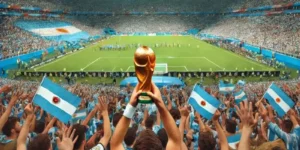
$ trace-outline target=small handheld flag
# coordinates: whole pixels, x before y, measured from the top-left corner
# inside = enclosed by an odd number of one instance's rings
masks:
[[[282,90],[273,83],[272,83],[264,95],[264,98],[266,98],[272,107],[273,107],[280,117],[283,117],[295,104],[291,99],[291,98],[286,95]]]
[[[235,87],[235,85],[230,83],[225,83],[221,80],[219,83],[219,91],[224,93],[228,93],[234,91]]]
[[[240,80],[236,83],[240,86],[244,86],[246,82],[244,80]]]
[[[79,122],[84,120],[86,118],[87,114],[87,109],[82,109],[84,110],[78,110],[73,114],[72,118],[72,122],[75,123],[79,123]]]
[[[241,91],[234,93],[235,101],[236,104],[238,104],[243,101],[247,100],[247,97],[244,91],[243,90],[239,90]]]
[[[220,105],[220,101],[219,101],[209,94],[202,89],[197,85],[195,85],[193,90],[189,98],[188,103],[200,114],[205,118],[209,120],[212,118],[215,112],[219,106]]]
[[[39,106],[47,112],[56,118],[64,123],[68,123],[72,118],[72,116],[80,103],[81,99],[78,97],[74,95],[65,89],[54,83],[48,79],[49,78],[44,77],[33,99],[34,104]]]
[[[236,135],[228,136],[227,139],[228,143],[230,148],[235,149],[239,148],[238,147],[238,143],[239,144],[241,138],[241,134],[234,134]]]

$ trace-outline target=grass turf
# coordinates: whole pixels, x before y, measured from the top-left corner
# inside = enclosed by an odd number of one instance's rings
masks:
[[[107,72],[122,71],[134,71],[133,62],[133,56],[136,48],[128,49],[119,51],[117,50],[104,50],[100,51],[98,47],[105,45],[117,44],[120,45],[138,44],[146,45],[152,48],[156,55],[156,64],[167,64],[168,68],[168,71],[210,71],[219,71],[223,70],[228,71],[236,70],[236,68],[241,71],[247,70],[249,71],[253,69],[257,71],[264,71],[275,70],[275,69],[248,59],[223,49],[204,42],[189,36],[115,36],[94,45],[89,45],[83,50],[72,53],[54,61],[34,69],[37,71],[64,71],[64,67],[67,72],[78,71],[103,71]],[[157,48],[153,47],[157,42],[159,44],[164,43],[171,44],[176,43],[177,46],[169,47],[162,46]],[[163,70],[166,68],[156,68],[156,70]]]

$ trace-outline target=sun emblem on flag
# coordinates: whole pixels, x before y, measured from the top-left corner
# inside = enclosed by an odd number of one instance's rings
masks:
[[[230,90],[227,86],[225,89],[226,91],[230,91]]]
[[[75,112],[73,115],[73,119],[74,118],[77,116]]]
[[[56,28],[57,31],[61,33],[68,33],[70,32],[66,29],[62,28]]]
[[[280,103],[281,99],[280,98],[276,98],[276,102],[279,103]]]
[[[206,103],[203,99],[203,101],[201,101],[201,105],[204,106],[206,105]]]
[[[54,104],[55,103],[56,104],[60,102],[60,99],[59,98],[54,96],[52,100]]]

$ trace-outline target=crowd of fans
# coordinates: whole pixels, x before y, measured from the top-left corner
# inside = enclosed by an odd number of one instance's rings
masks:
[[[178,88],[174,87],[166,87],[159,89],[152,83],[153,89],[149,94],[153,100],[153,104],[137,104],[137,95],[141,94],[136,88],[128,86],[124,88],[114,86],[92,85],[77,84],[73,85],[61,85],[71,92],[81,97],[81,103],[77,109],[81,110],[86,109],[89,113],[84,120],[67,124],[61,122],[40,108],[31,103],[39,84],[35,82],[0,79],[0,86],[1,113],[0,122],[0,149],[8,150],[15,149],[41,150],[56,149],[62,150],[83,149],[135,149],[147,150],[168,149],[172,150],[179,149],[195,149],[207,150],[220,149],[225,150],[230,148],[226,137],[237,134],[241,134],[241,138],[237,149],[241,150],[256,149],[296,150],[300,149],[300,85],[299,80],[281,81],[275,81],[296,104],[283,118],[277,116],[273,109],[262,96],[272,82],[246,83],[244,87],[238,86],[236,88],[243,88],[247,96],[247,100],[237,105],[234,101],[234,96],[230,94],[226,95],[218,93],[218,85],[202,86],[206,91],[219,100],[221,104],[211,120],[205,119],[187,105],[187,101],[193,87]],[[130,117],[127,111],[128,107],[136,109]],[[277,136],[276,141],[270,137],[270,130]]]
[[[14,21],[18,18],[14,17],[0,17],[0,60],[23,54],[26,54],[34,51],[39,50],[45,49],[51,46],[53,46],[58,43],[52,41],[47,41],[41,38],[34,36],[30,33],[18,28],[13,25]]]
[[[225,37],[235,38],[254,45],[288,54],[294,56],[300,57],[300,49],[298,41],[300,37],[299,15],[281,15],[279,16],[268,16],[254,17],[232,18],[226,18],[221,20],[215,24],[207,28],[202,31],[204,33],[212,34]]]
[[[32,6],[49,9],[56,10],[84,11],[91,11],[114,12],[118,13],[131,12],[144,12],[167,11],[179,12],[182,11],[214,11],[219,12],[238,9],[243,8],[249,8],[267,5],[271,5],[286,4],[290,2],[296,2],[296,0],[263,0],[259,1],[251,0],[225,0],[221,1],[215,0],[208,1],[204,0],[187,0],[183,1],[177,0],[154,0],[150,1],[144,0],[117,0],[113,1],[109,0],[103,0],[99,1],[95,0],[83,1],[79,0],[73,1],[75,0],[6,0],[2,1],[3,3],[14,4],[25,6]]]

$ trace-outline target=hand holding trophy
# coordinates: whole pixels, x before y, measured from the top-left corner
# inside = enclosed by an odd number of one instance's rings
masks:
[[[156,57],[152,49],[146,46],[142,46],[137,49],[134,55],[134,62],[136,75],[139,83],[139,85],[138,89],[142,91],[142,92],[138,98],[139,103],[152,103],[152,101],[151,97],[148,96],[147,93],[148,92],[152,90],[152,86],[151,79],[152,81],[152,76],[154,72]]]

